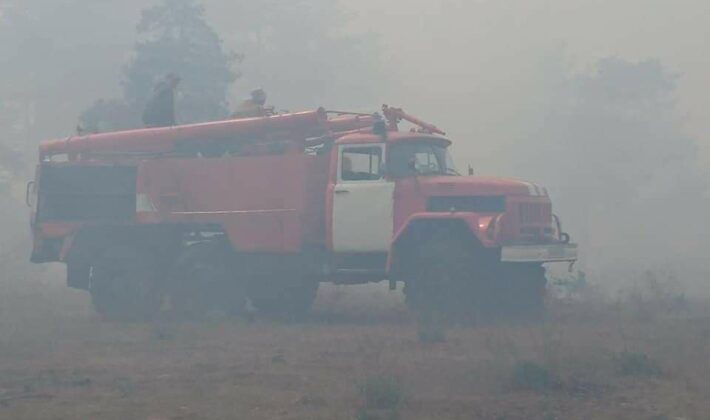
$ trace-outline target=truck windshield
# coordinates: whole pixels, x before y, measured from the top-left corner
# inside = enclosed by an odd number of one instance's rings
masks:
[[[446,146],[440,144],[428,143],[405,143],[395,144],[391,146],[389,154],[388,168],[389,174],[393,177],[404,177],[418,175],[460,175],[456,170],[452,159]]]

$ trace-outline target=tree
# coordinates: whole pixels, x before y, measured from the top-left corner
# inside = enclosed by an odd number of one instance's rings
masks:
[[[31,176],[36,159],[38,143],[43,140],[65,137],[74,133],[78,114],[98,97],[117,95],[120,85],[106,82],[120,77],[121,67],[131,50],[135,38],[132,27],[139,15],[138,10],[144,2],[140,0],[123,0],[119,2],[87,2],[83,0],[2,0],[0,4],[0,66],[2,73],[0,80],[0,130],[3,134],[0,144],[19,153],[13,173],[23,179]]]
[[[182,122],[192,122],[212,120],[225,117],[228,113],[227,91],[230,84],[237,79],[232,67],[239,58],[235,53],[228,53],[223,50],[221,39],[205,20],[203,7],[192,0],[164,0],[161,4],[144,10],[137,29],[142,39],[136,46],[134,58],[126,70],[126,79],[123,84],[125,98],[128,103],[142,109],[146,103],[156,79],[170,72],[177,73],[182,79],[179,96],[177,102],[178,116]]]
[[[545,169],[547,175],[557,179],[564,173],[569,187],[584,189],[585,193],[602,194],[616,204],[634,198],[653,174],[679,159],[693,159],[695,142],[681,134],[676,123],[673,98],[675,87],[675,76],[667,72],[657,60],[650,60],[634,63],[615,58],[598,61],[594,74],[571,76],[560,88],[556,102],[551,105],[545,118],[548,122],[535,144],[546,143],[538,151],[564,157],[553,167]]]
[[[139,115],[140,117],[139,108],[131,107],[127,102],[122,99],[98,99],[90,107],[83,111],[79,118],[79,127],[83,133],[96,133],[125,130],[135,128],[139,126],[140,122]]]
[[[239,83],[240,93],[244,95],[254,87],[263,87],[269,94],[269,99],[280,107],[291,109],[301,109],[331,104],[338,107],[353,107],[370,106],[380,100],[378,93],[386,82],[385,73],[380,69],[379,50],[374,36],[357,32],[349,26],[350,20],[338,2],[330,0],[275,0],[223,2],[212,0],[215,5],[219,4],[228,23],[223,23],[226,42],[245,55],[241,69],[243,76]]]
[[[236,54],[225,52],[220,38],[205,20],[203,7],[194,0],[163,0],[160,4],[143,10],[137,29],[140,40],[135,46],[133,58],[125,70],[122,100],[98,100],[80,118],[82,127],[90,131],[116,130],[140,126],[140,115],[148,100],[157,81],[168,73],[177,73],[182,79],[176,100],[177,119],[181,124],[221,119],[228,115],[227,91],[237,76],[232,67],[240,59]]]
[[[658,265],[672,257],[690,257],[693,251],[707,245],[708,229],[694,225],[691,220],[700,220],[710,209],[707,196],[708,186],[696,159],[696,145],[693,139],[683,134],[677,121],[674,98],[677,76],[671,73],[657,60],[631,62],[617,58],[608,58],[598,61],[592,74],[571,74],[549,85],[547,108],[542,113],[537,129],[519,148],[520,166],[525,173],[550,187],[557,210],[563,215],[568,227],[589,252],[587,256],[595,265],[601,261],[619,263],[623,260],[641,259]],[[683,218],[670,223],[668,218],[683,214]]]

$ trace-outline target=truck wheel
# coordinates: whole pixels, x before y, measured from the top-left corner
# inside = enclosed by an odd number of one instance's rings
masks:
[[[404,290],[408,306],[421,320],[440,319],[451,321],[464,321],[489,322],[502,319],[533,321],[539,320],[544,314],[544,306],[546,286],[545,269],[539,264],[501,264],[493,253],[489,253],[463,238],[457,238],[455,234],[445,235],[438,234],[420,246],[416,255],[415,268],[406,282]]]
[[[318,280],[306,275],[297,275],[285,273],[280,276],[272,276],[268,278],[255,278],[249,285],[248,294],[251,302],[258,311],[270,315],[275,315],[281,317],[298,318],[304,316],[310,309],[316,297],[319,284]]]
[[[406,281],[404,291],[408,307],[423,321],[433,318],[449,320],[460,320],[474,317],[480,306],[480,295],[474,284],[484,281],[482,277],[486,270],[474,259],[475,251],[474,247],[464,241],[442,235],[433,237],[419,247],[415,264],[416,269],[412,272],[412,276]]]
[[[135,250],[121,249],[108,251],[93,267],[89,287],[93,303],[97,312],[104,318],[108,320],[129,322],[150,320],[160,311],[161,296],[158,286],[159,270],[147,253],[141,253]]]
[[[509,264],[501,264],[499,279],[505,286],[502,291],[502,295],[499,299],[502,303],[501,308],[505,311],[505,315],[509,317],[522,320],[537,321],[543,317],[545,309],[546,286],[547,282],[544,267],[540,264],[531,263],[525,264]]]
[[[245,297],[243,283],[234,275],[230,262],[231,250],[228,245],[220,241],[195,243],[186,248],[176,262],[169,287],[170,304],[172,312],[181,318],[196,319],[225,318],[244,309]]]

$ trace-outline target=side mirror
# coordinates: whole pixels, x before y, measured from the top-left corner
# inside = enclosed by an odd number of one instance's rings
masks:
[[[26,192],[25,201],[27,206],[31,208],[34,207],[33,192],[34,194],[35,185],[35,181],[29,181],[26,185]]]

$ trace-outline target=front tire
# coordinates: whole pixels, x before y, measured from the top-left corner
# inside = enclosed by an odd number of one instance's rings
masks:
[[[404,291],[407,305],[420,319],[425,321],[433,318],[451,320],[472,317],[480,303],[476,301],[479,296],[474,290],[475,272],[481,270],[472,258],[474,250],[472,246],[460,240],[442,235],[436,235],[417,248],[415,268],[411,273],[411,277],[406,281]]]
[[[545,311],[545,299],[547,294],[545,268],[540,263],[505,263],[500,265],[498,279],[504,284],[501,307],[508,317],[521,320],[538,321],[543,318]]]
[[[408,307],[423,321],[432,319],[461,322],[489,322],[502,319],[535,321],[540,319],[544,313],[545,282],[545,269],[539,264],[503,264],[498,261],[498,255],[492,250],[483,248],[474,240],[451,233],[434,235],[417,248],[414,268],[406,282],[404,290]]]

